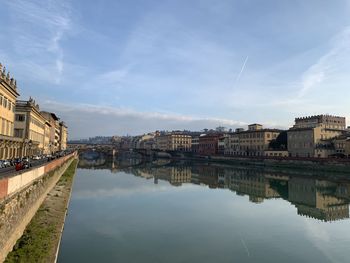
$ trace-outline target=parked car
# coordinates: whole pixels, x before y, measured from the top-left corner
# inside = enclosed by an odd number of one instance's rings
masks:
[[[29,161],[19,161],[21,162],[17,162],[15,166],[15,170],[17,171],[25,169],[28,169],[33,166],[31,164]]]
[[[17,171],[24,169],[23,164],[23,162],[18,162],[17,164],[16,162],[15,169]]]
[[[3,160],[3,163],[4,167],[10,167],[11,165],[10,161],[8,160]]]
[[[25,161],[24,160],[23,165],[24,169],[28,169],[33,166],[32,165],[29,161],[27,161],[29,162]]]
[[[40,160],[41,159],[40,156],[36,155],[31,158],[34,160]]]

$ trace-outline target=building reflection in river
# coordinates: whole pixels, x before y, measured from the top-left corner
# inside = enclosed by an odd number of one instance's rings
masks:
[[[313,217],[325,221],[332,221],[347,218],[349,218],[349,202],[344,198],[337,195],[337,184],[332,182],[321,180],[298,178],[291,178],[288,183],[289,201],[293,203],[297,208],[298,214]]]
[[[266,172],[262,170],[243,167],[224,167],[203,163],[198,164],[188,163],[179,163],[173,164],[167,161],[152,163],[143,163],[133,160],[125,160],[123,161],[114,161],[110,163],[104,163],[99,167],[94,167],[94,169],[106,169],[107,167],[115,173],[119,171],[123,171],[148,180],[153,178],[155,185],[160,180],[167,181],[174,186],[179,186],[188,183],[216,188],[228,189],[242,196],[248,196],[250,201],[257,204],[264,202],[264,200],[281,198],[289,202],[295,206],[299,215],[309,217],[327,222],[349,218],[350,182],[339,182],[331,180],[321,179],[317,176],[305,176],[291,175],[274,172]],[[80,163],[86,167],[87,162]],[[94,165],[102,162],[94,161]]]

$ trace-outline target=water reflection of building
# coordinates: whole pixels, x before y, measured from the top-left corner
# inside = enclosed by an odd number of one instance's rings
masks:
[[[154,177],[153,174],[152,169],[151,169],[148,167],[141,167],[143,168],[131,169],[133,174],[136,176],[142,177],[146,179],[152,179]]]
[[[224,169],[220,167],[208,165],[198,165],[192,166],[192,181],[190,181],[194,184],[202,185],[206,185],[210,188],[217,188],[219,184],[218,183],[218,178],[222,176],[224,173]]]
[[[263,174],[257,174],[252,173],[252,170],[240,169],[242,170],[231,169],[225,177],[225,183],[231,191],[235,191],[239,195],[248,195],[250,201],[256,203],[260,203],[264,201],[264,199],[276,198],[280,197],[279,193],[271,187],[270,182]]]
[[[191,167],[187,166],[172,166],[170,167],[167,166],[163,167],[158,167],[153,170],[153,174],[155,178],[155,182],[159,179],[165,180],[169,182],[173,185],[176,186],[181,186],[183,182],[184,183],[190,183],[191,181],[192,172],[191,171]]]
[[[277,198],[283,198],[296,206],[299,215],[306,216],[325,221],[334,221],[349,218],[350,184],[332,182],[330,181],[296,177],[292,177],[279,174],[260,172],[250,169],[225,169],[224,175],[218,176],[218,183],[220,188],[227,188],[239,195],[248,195],[251,202],[260,203],[266,199]]]
[[[123,171],[147,179],[154,179],[155,184],[160,180],[164,180],[175,186],[180,186],[184,183],[189,183],[200,185],[209,186],[209,188],[216,188],[229,189],[239,195],[248,195],[250,201],[258,204],[267,199],[281,198],[293,204],[297,209],[299,215],[306,216],[325,221],[334,221],[349,218],[350,187],[350,183],[322,180],[283,173],[273,172],[266,172],[260,169],[249,168],[227,167],[203,163],[199,164],[177,163],[174,165],[167,163],[146,163],[140,164],[139,161],[135,163],[131,160],[125,160],[112,163],[112,171],[117,172]],[[101,166],[95,166],[94,169],[110,169],[111,165],[107,163]],[[87,162],[84,164],[92,164]]]
[[[298,178],[292,178],[289,182],[288,187],[289,197],[289,201],[293,203],[297,208],[299,214],[308,216],[325,221],[332,221],[347,218],[349,218],[349,207],[348,202],[344,198],[336,197],[337,184],[332,182],[312,179]]]

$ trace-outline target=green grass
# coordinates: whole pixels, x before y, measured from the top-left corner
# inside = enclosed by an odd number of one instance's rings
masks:
[[[47,259],[52,257],[53,250],[59,239],[60,238],[59,227],[61,220],[50,215],[50,209],[44,205],[42,205],[26,228],[21,238],[18,240],[11,253],[9,253],[5,261],[8,263],[16,262],[30,263],[47,262]],[[66,185],[72,182],[78,160],[74,160],[61,177],[58,184]]]

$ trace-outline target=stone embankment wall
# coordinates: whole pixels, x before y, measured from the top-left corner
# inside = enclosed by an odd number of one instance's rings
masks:
[[[32,218],[46,197],[47,193],[55,186],[57,182],[76,156],[76,153],[74,153],[55,160],[45,165],[12,175],[6,178],[0,179],[0,262],[4,261],[7,255],[12,249],[16,242],[22,235],[25,228]]]
[[[236,157],[216,156],[212,156],[208,159],[200,158],[192,158],[195,160],[201,160],[219,162],[223,162],[229,164],[237,164],[258,166],[271,167],[277,167],[297,169],[306,169],[326,171],[333,172],[350,172],[350,159],[338,159],[316,158],[296,158],[288,157],[284,158],[254,157]]]

